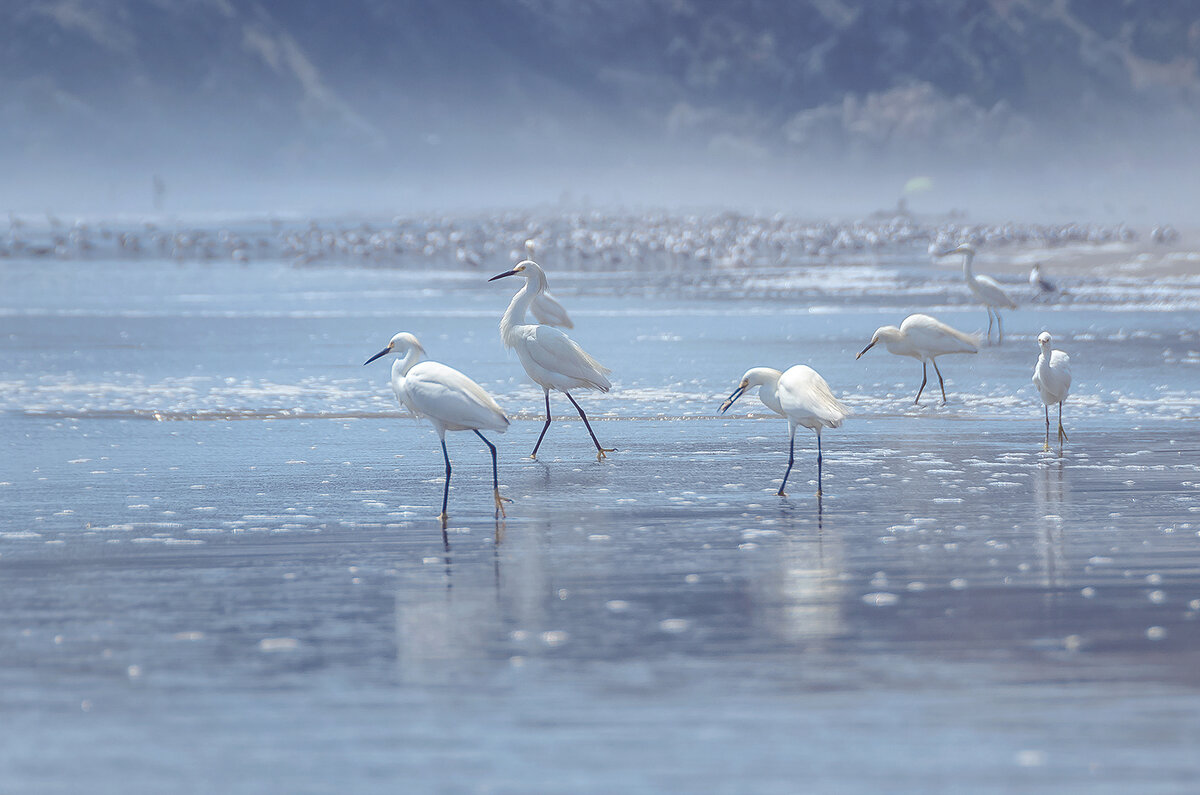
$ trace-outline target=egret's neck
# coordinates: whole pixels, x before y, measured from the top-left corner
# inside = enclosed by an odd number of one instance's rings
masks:
[[[536,296],[544,290],[544,282],[527,279],[526,284],[516,293],[502,317],[500,324],[501,337],[505,345],[511,348],[515,344],[510,340],[516,326],[525,324],[527,312]]]
[[[407,352],[403,359],[394,362],[392,370],[393,378],[406,376],[409,370],[424,358],[424,353],[422,349],[418,347],[409,347]]]
[[[778,395],[778,383],[782,373],[772,368],[760,367],[749,371],[745,377],[750,381],[750,386],[760,386],[759,395],[761,401],[769,408],[779,414],[783,414]]]
[[[974,278],[973,271],[973,254],[969,253],[964,253],[963,270],[965,279],[970,280]]]

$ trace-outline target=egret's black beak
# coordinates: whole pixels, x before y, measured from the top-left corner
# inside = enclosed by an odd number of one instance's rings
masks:
[[[725,413],[742,394],[747,387],[739,386],[722,404],[719,410],[721,414]]]
[[[857,354],[856,360],[862,357],[866,353],[875,345],[877,341],[873,341],[865,347],[862,351]]]
[[[364,366],[392,352],[391,346],[382,350],[371,357],[365,362],[364,361]]]
[[[495,280],[514,275],[517,275],[519,272],[515,270],[509,270],[509,271],[499,274],[490,278],[488,281],[495,281]]]

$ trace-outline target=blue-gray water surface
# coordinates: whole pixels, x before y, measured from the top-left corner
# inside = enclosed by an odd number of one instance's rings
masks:
[[[1195,792],[1200,768],[1200,337],[1192,292],[1106,292],[1103,274],[1079,281],[1073,302],[1024,304],[1006,315],[1005,343],[940,361],[950,401],[940,406],[934,382],[914,407],[921,365],[877,349],[856,361],[875,328],[921,310],[970,332],[987,324],[953,272],[912,262],[783,273],[675,291],[668,276],[646,288],[637,272],[549,274],[577,324],[571,335],[614,372],[611,394],[578,393],[602,442],[618,450],[599,463],[584,428],[562,396],[538,461],[527,458],[542,424],[541,395],[499,341],[496,322],[517,285],[484,271],[136,261],[4,261],[0,316],[0,594],[0,791],[5,792],[1077,792]],[[450,527],[439,528],[443,462],[433,429],[396,408],[385,362],[361,365],[401,329],[418,334],[432,358],[462,369],[492,392],[514,421],[498,442],[507,519],[493,517],[488,452],[474,436],[451,433]],[[814,439],[802,428],[788,498],[775,497],[786,462],[787,425],[748,394],[722,417],[715,410],[749,366],[811,364],[855,412],[842,428],[824,432],[824,498],[817,500]],[[1030,380],[1043,328],[1071,355],[1075,383],[1063,416],[1070,442],[1043,453],[1044,414]]]

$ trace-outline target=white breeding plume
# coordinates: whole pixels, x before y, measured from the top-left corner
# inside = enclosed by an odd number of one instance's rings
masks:
[[[445,462],[445,484],[440,518],[444,524],[448,521],[447,506],[451,467],[445,441],[446,431],[472,431],[489,447],[493,463],[493,490],[496,510],[503,516],[505,499],[500,496],[498,485],[497,452],[495,446],[479,431],[490,430],[502,433],[509,427],[509,421],[494,399],[479,385],[460,371],[434,361],[423,361],[424,350],[415,336],[405,331],[392,336],[387,347],[368,359],[364,365],[391,353],[404,357],[393,362],[391,373],[391,385],[399,402],[416,416],[429,419],[440,439]]]
[[[1051,350],[1051,335],[1044,331],[1038,337],[1040,352],[1034,371],[1032,380],[1038,390],[1045,409],[1046,431],[1044,450],[1048,450],[1050,430],[1049,405],[1058,404],[1058,436],[1060,447],[1068,439],[1062,424],[1062,412],[1063,404],[1068,396],[1072,380],[1069,357],[1063,350]]]
[[[784,490],[794,462],[794,446],[796,429],[799,425],[814,430],[817,437],[818,488],[816,496],[822,496],[821,428],[838,428],[849,414],[848,410],[832,393],[826,381],[813,369],[804,365],[796,365],[783,372],[772,368],[754,367],[744,374],[738,386],[720,407],[719,412],[723,414],[748,389],[758,386],[760,401],[774,412],[788,419],[790,440],[788,466],[777,496],[787,496]]]
[[[531,260],[519,262],[512,270],[493,276],[489,281],[516,275],[523,276],[527,282],[514,296],[500,323],[501,338],[505,346],[515,350],[529,377],[543,388],[545,396],[546,422],[531,454],[534,459],[552,420],[549,395],[551,388],[563,392],[578,411],[597,449],[597,459],[601,460],[614,449],[603,448],[598,441],[583,410],[570,393],[571,389],[590,389],[606,392],[612,387],[607,375],[610,371],[588,354],[563,332],[547,325],[525,324],[526,315],[532,302],[545,289],[546,279],[543,269]]]
[[[531,305],[530,310],[539,323],[562,328],[572,329],[574,325],[565,308],[548,290],[544,289],[540,294],[536,295]],[[536,244],[533,239],[527,239],[524,244],[527,254],[526,260],[534,261]]]
[[[980,342],[976,336],[964,333],[930,316],[923,314],[913,314],[904,319],[899,327],[889,325],[876,329],[870,343],[855,358],[860,358],[878,343],[883,342],[888,351],[894,355],[909,356],[919,359],[923,366],[923,381],[913,403],[917,404],[927,382],[927,364],[932,363],[939,380],[944,404],[947,400],[943,378],[936,361],[937,356],[951,354],[977,354]]]

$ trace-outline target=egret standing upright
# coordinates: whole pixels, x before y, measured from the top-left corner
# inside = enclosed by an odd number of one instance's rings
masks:
[[[784,490],[794,462],[794,445],[796,429],[801,426],[814,430],[817,436],[818,489],[815,496],[822,497],[822,470],[821,431],[823,427],[838,428],[849,414],[849,410],[833,395],[826,381],[809,366],[796,365],[783,372],[768,367],[754,367],[744,374],[737,388],[721,405],[719,412],[724,414],[746,390],[758,386],[760,400],[774,412],[788,419],[790,440],[788,466],[777,496],[787,496]]]
[[[891,325],[877,328],[871,341],[855,358],[860,358],[879,342],[883,342],[889,352],[895,355],[909,356],[921,360],[923,365],[923,381],[913,403],[917,404],[927,382],[927,363],[932,362],[938,377],[943,397],[943,404],[947,401],[943,379],[936,362],[936,356],[957,353],[976,354],[979,349],[978,338],[959,331],[927,315],[913,314],[904,319],[899,328]]]
[[[614,449],[601,447],[586,415],[569,390],[583,388],[607,392],[612,386],[606,375],[611,371],[599,363],[564,333],[550,326],[525,324],[525,319],[531,303],[545,289],[546,279],[543,269],[532,261],[526,260],[517,264],[513,269],[492,277],[489,281],[516,275],[524,276],[526,283],[514,296],[500,322],[501,337],[505,346],[515,350],[529,377],[545,390],[546,422],[531,454],[534,459],[552,420],[549,395],[551,388],[563,392],[578,411],[597,449],[597,460],[603,460]]]
[[[1049,450],[1049,436],[1050,432],[1049,405],[1058,404],[1058,438],[1061,449],[1063,441],[1069,441],[1062,425],[1062,408],[1070,389],[1071,383],[1070,358],[1063,350],[1051,350],[1051,335],[1044,331],[1038,337],[1040,353],[1032,379],[1045,406],[1046,435],[1043,450]]]
[[[985,275],[976,276],[973,271],[973,260],[976,252],[972,246],[965,244],[944,252],[940,256],[947,256],[958,253],[964,254],[963,267],[964,278],[967,286],[980,302],[984,304],[988,312],[989,324],[987,336],[990,342],[993,314],[998,328],[999,343],[1003,342],[1003,328],[999,313],[1000,308],[1016,309],[1017,305],[992,277]]]
[[[446,431],[472,430],[490,449],[492,459],[495,508],[501,515],[505,514],[503,503],[508,500],[500,496],[498,485],[497,451],[495,447],[479,430],[484,429],[504,433],[510,422],[494,399],[474,381],[459,371],[437,362],[423,360],[424,350],[415,336],[405,331],[392,336],[388,346],[364,362],[364,366],[388,354],[396,354],[404,357],[393,362],[391,373],[391,384],[399,402],[417,417],[428,417],[439,437],[445,462],[445,484],[440,518],[444,526],[448,520],[447,507],[451,470],[445,439]]]

